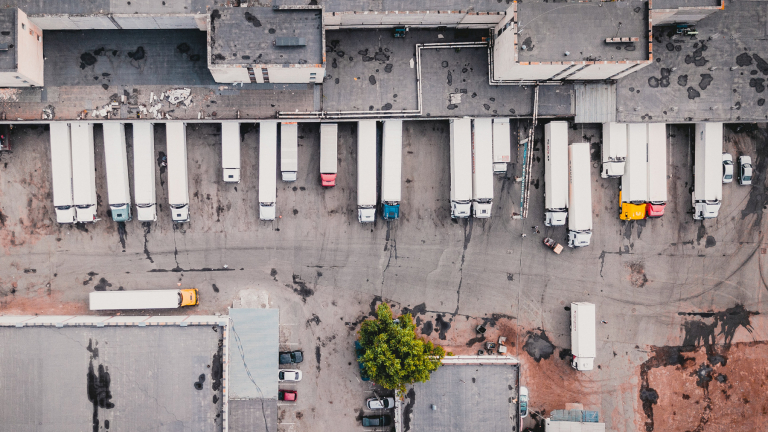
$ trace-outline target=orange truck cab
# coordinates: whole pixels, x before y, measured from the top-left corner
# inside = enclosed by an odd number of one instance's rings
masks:
[[[641,220],[646,218],[646,206],[650,206],[650,204],[642,203],[643,204],[627,203],[621,201],[622,193],[620,190],[619,194],[620,208],[620,220]]]
[[[199,300],[198,291],[195,287],[190,289],[182,289],[178,291],[181,297],[181,302],[180,306],[195,306],[199,304]]]

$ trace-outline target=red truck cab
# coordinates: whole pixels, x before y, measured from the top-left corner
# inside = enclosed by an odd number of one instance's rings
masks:
[[[647,217],[653,218],[657,218],[663,216],[666,203],[655,204],[653,203],[647,203],[647,207],[646,211]]]
[[[321,172],[321,183],[323,187],[334,187],[335,185],[336,176],[337,176],[335,173],[331,174],[322,174]]]

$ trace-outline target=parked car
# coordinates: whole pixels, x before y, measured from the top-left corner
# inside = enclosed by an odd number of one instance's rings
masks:
[[[364,353],[361,344],[357,341],[355,341],[354,346],[355,348],[356,358],[358,362],[361,377],[362,381],[369,381],[370,379],[368,375],[366,373],[364,369],[364,365],[360,362],[360,359]]]
[[[297,399],[297,391],[291,390],[279,390],[278,393],[278,400],[282,401],[286,401],[295,402]]]
[[[734,172],[732,156],[728,153],[723,153],[722,156],[723,172],[723,176],[722,183],[731,183],[732,181]]]
[[[303,362],[303,351],[298,351],[286,352],[279,352],[279,364],[293,364],[291,363],[297,364]]]
[[[279,371],[279,381],[284,382],[296,382],[301,381],[302,377],[302,373],[300,370],[284,369]]]
[[[387,426],[391,425],[391,417],[387,415],[379,415],[375,416],[364,416],[362,419],[362,427],[378,427]]]
[[[740,172],[739,183],[742,185],[751,185],[753,171],[751,163],[751,156],[740,156],[738,160],[740,167]]]
[[[523,418],[528,415],[528,403],[529,395],[527,387],[521,386],[519,390],[519,399],[520,417]]]
[[[367,399],[366,404],[368,408],[372,410],[377,409],[389,409],[394,407],[395,403],[394,398],[390,397],[380,399],[375,397]]]

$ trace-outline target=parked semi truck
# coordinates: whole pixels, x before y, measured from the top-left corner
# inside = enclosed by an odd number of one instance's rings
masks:
[[[502,174],[506,173],[508,165],[510,161],[511,148],[510,141],[510,130],[509,119],[505,118],[493,118],[493,172],[496,174]]]
[[[472,120],[473,124],[472,145],[472,198],[473,216],[477,218],[490,218],[491,214],[493,198],[493,124],[491,118],[478,118]]]
[[[584,302],[575,302],[571,304],[571,327],[572,349],[571,347],[572,359],[571,364],[574,369],[581,371],[585,371],[592,370],[594,366],[594,360],[596,356],[596,327],[595,304]]]
[[[155,181],[156,162],[154,138],[154,125],[145,121],[133,123],[133,150],[134,188],[134,198],[137,210],[136,215],[138,220],[144,222],[152,222],[157,220],[156,190]]]
[[[198,289],[190,289],[148,290],[118,291],[94,291],[89,294],[89,305],[91,310],[160,309],[174,309],[186,306],[194,306],[199,304]]]
[[[375,120],[359,120],[357,130],[357,191],[358,219],[360,223],[367,223],[374,222],[375,218],[375,210],[377,202],[376,191],[377,167],[376,153],[377,151],[377,126]]]
[[[590,155],[590,143],[574,143],[569,146],[569,189],[568,212],[568,239],[570,247],[583,247],[589,245],[592,233],[592,217],[591,186],[590,170],[591,166]]]
[[[722,198],[722,171],[723,123],[696,123],[695,127],[694,188],[692,195],[692,203],[694,210],[693,219],[698,220],[717,217],[719,212]]]
[[[331,187],[335,186],[337,171],[337,129],[338,125],[333,123],[322,123],[320,129],[321,140],[320,167],[321,184],[325,187]]]
[[[667,136],[665,123],[647,123],[648,158],[648,201],[646,209],[646,213],[647,217],[659,217],[663,216],[667,200],[667,177],[666,140]]]
[[[70,127],[69,123],[53,122],[50,125],[51,164],[52,178],[53,200],[57,222],[63,224],[74,223],[77,219],[73,196],[72,150],[71,145]]]
[[[569,170],[568,127],[567,122],[557,121],[545,125],[545,226],[560,226],[565,225],[568,212],[569,186],[568,174]]]
[[[450,197],[451,201],[451,218],[466,218],[470,216],[470,212],[472,195],[472,141],[471,120],[468,118],[450,119],[450,155],[451,193]]]
[[[91,223],[96,221],[97,209],[97,201],[95,179],[95,166],[94,143],[93,124],[85,122],[71,123],[72,158],[73,188],[74,204],[76,208],[77,222],[82,223]]]
[[[104,122],[103,127],[108,198],[112,219],[116,222],[126,222],[132,220],[131,209],[130,184],[129,186],[127,152],[125,133],[125,127],[123,123],[113,122]]]
[[[241,159],[240,148],[241,144],[240,129],[240,123],[235,121],[226,121],[222,123],[222,162],[223,182],[240,183]]]
[[[385,120],[383,123],[382,138],[382,178],[381,191],[382,215],[384,219],[398,219],[400,206],[402,182],[401,174],[402,164],[402,146],[403,124],[402,120]]]
[[[189,209],[188,175],[187,160],[186,137],[186,127],[185,123],[179,122],[171,122],[166,124],[167,158],[168,188],[169,204],[171,208],[173,222],[188,222],[190,218]]]
[[[612,122],[603,123],[603,135],[601,152],[602,158],[601,178],[615,178],[623,176],[625,172],[625,165],[627,154],[627,124]]]
[[[620,220],[638,220],[645,219],[648,196],[648,171],[647,128],[646,124],[636,123],[629,123],[627,127],[627,154],[625,171],[621,181],[621,188],[619,196],[620,206]]]
[[[259,141],[259,209],[260,219],[268,221],[275,220],[276,213],[277,145],[277,122],[273,121],[260,122]]]
[[[296,122],[283,122],[280,129],[281,155],[281,161],[280,166],[281,168],[282,180],[286,182],[297,181],[298,161],[298,126]]]

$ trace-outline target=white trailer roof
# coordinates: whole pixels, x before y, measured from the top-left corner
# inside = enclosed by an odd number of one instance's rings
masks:
[[[125,128],[123,123],[111,122],[105,122],[103,126],[105,159],[106,163],[106,172],[109,205],[130,203],[130,190],[128,176],[127,152],[125,134]]]
[[[264,121],[260,122],[259,141],[259,203],[276,203],[277,164],[277,121]]]
[[[240,151],[241,140],[240,133],[240,123],[235,121],[226,121],[222,123],[222,169],[240,169],[241,158]]]
[[[52,122],[50,126],[51,163],[52,177],[53,199],[54,206],[73,206],[72,172],[72,153],[70,137],[70,127],[68,123]]]
[[[472,197],[472,180],[471,176],[472,168],[472,144],[471,121],[468,117],[467,118],[454,119],[450,121],[450,146],[451,182],[451,201],[470,201]]]
[[[337,173],[337,124],[331,123],[322,123],[320,128],[321,142],[320,167],[320,172],[326,174],[333,174]]]
[[[625,172],[622,178],[622,202],[645,203],[648,199],[648,162],[647,139],[647,129],[646,124],[638,123],[631,123],[627,125],[627,158],[625,168]]]
[[[590,158],[590,147],[589,143],[574,143],[569,146],[569,203],[568,222],[569,230],[574,231],[592,230],[592,213],[591,190],[592,186],[590,176],[591,163]]]
[[[612,161],[621,161],[626,159],[627,155],[627,125],[622,123],[610,122],[603,124],[602,132],[603,130],[602,162],[605,163]]]
[[[133,160],[134,174],[134,195],[136,203],[141,205],[152,204],[156,203],[155,178],[156,163],[154,145],[154,129],[152,123],[142,122],[133,123],[133,148],[134,156]]]
[[[545,125],[545,209],[563,209],[568,207],[569,192],[568,191],[568,160],[569,156],[568,143],[568,122],[559,121],[555,122],[551,122]]]
[[[694,188],[696,200],[704,200],[709,201],[722,199],[722,171],[723,123],[697,123],[695,127],[696,138],[695,145],[695,181]]]
[[[188,182],[186,140],[186,130],[185,123],[177,122],[166,123],[167,161],[169,204],[188,204],[189,199],[188,188]]]
[[[571,334],[572,338],[571,345],[572,353],[579,357],[594,358],[596,355],[596,332],[595,323],[596,317],[594,304],[585,302],[576,302],[571,304],[572,323],[571,324]]]
[[[473,193],[472,200],[493,199],[493,126],[491,118],[478,118],[473,120],[473,156],[472,160],[473,164],[472,189]]]
[[[96,205],[94,148],[93,123],[78,122],[71,124],[72,156],[73,189],[74,205]]]
[[[358,206],[376,206],[376,185],[377,173],[376,150],[376,120],[359,120],[357,130],[357,198]]]
[[[658,203],[667,201],[667,160],[666,156],[667,148],[667,136],[665,123],[647,123],[648,149],[648,201]]]
[[[90,310],[109,310],[132,309],[165,309],[178,308],[180,305],[180,295],[179,290],[133,290],[131,291],[93,291],[89,295]]]
[[[296,122],[283,122],[281,125],[281,164],[280,162],[281,171],[288,172],[294,172],[298,171],[298,126]]]
[[[493,163],[509,163],[511,151],[509,118],[493,118]]]
[[[382,201],[393,202],[399,202],[401,198],[402,179],[401,175],[402,165],[402,146],[403,124],[403,120],[385,120],[383,123],[382,142],[382,183],[381,187]]]

